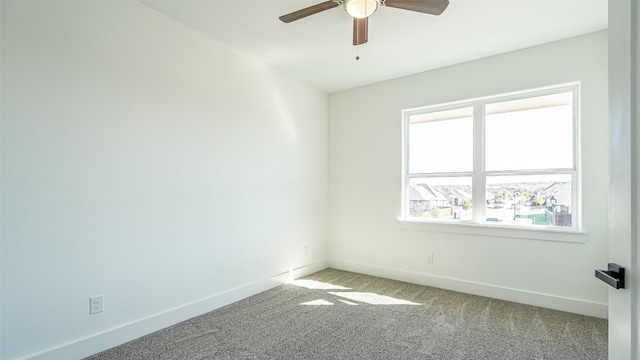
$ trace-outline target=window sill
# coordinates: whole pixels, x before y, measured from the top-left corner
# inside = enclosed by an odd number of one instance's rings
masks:
[[[574,230],[564,230],[544,228],[539,228],[531,229],[527,228],[503,225],[480,224],[470,223],[456,223],[456,224],[437,222],[415,221],[404,220],[399,219],[399,228],[406,230],[428,231],[435,232],[464,234],[497,237],[503,237],[547,241],[567,242],[574,243],[586,243],[587,236],[585,232]]]

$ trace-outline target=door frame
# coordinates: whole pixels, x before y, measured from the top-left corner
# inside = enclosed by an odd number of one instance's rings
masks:
[[[640,273],[637,265],[640,255],[638,245],[638,223],[640,219],[638,212],[638,204],[640,200],[638,196],[639,162],[640,158],[637,145],[640,136],[637,125],[638,111],[638,51],[640,7],[637,0],[608,0],[609,76],[609,256],[609,260],[626,268],[625,288],[618,290],[609,288],[609,359],[622,360],[637,360],[640,355],[639,321],[638,316],[639,298],[638,280]]]

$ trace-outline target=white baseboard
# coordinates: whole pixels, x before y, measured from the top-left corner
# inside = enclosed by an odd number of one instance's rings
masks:
[[[314,263],[231,289],[221,293],[159,313],[95,334],[22,358],[35,360],[81,359],[167,327],[241,300],[283,284],[288,280],[305,276],[329,267],[337,269],[429,286],[536,306],[602,318],[606,318],[608,313],[607,304],[603,304],[503,287],[420,273],[336,259]]]
[[[583,300],[564,297],[499,286],[444,277],[379,266],[336,259],[329,259],[329,267],[340,270],[348,271],[385,278],[460,292],[519,303],[557,310],[601,318],[608,318],[608,305]]]
[[[99,333],[93,334],[23,358],[22,359],[38,360],[81,359],[111,348],[178,323],[230,304],[265,291],[283,284],[288,280],[302,277],[327,268],[329,263],[324,260],[282,273],[228,290],[215,295],[173,308]]]

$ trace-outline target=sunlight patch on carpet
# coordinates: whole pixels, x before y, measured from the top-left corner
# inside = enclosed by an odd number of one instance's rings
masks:
[[[324,299],[318,299],[316,300],[311,301],[303,303],[299,304],[301,305],[318,305],[322,306],[329,305],[334,305],[334,303]]]
[[[346,298],[353,301],[361,302],[373,305],[422,305],[417,303],[406,300],[399,299],[384,295],[368,292],[329,292],[330,294],[341,297]]]
[[[345,304],[350,305],[360,305],[357,303],[341,299],[339,299],[337,300]]]
[[[336,285],[331,284],[313,280],[304,280],[293,280],[289,282],[289,284],[313,290],[349,290],[351,289],[342,286]]]

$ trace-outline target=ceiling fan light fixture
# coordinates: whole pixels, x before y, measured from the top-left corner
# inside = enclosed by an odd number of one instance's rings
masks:
[[[347,13],[351,16],[359,19],[366,18],[371,15],[377,10],[378,6],[378,0],[346,0],[344,3],[344,8]]]

